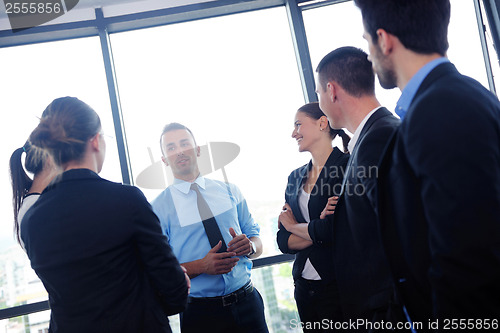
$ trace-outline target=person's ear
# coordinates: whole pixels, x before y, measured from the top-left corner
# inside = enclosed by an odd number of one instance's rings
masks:
[[[161,156],[161,159],[163,163],[167,166],[169,166],[168,160],[163,156]]]
[[[200,153],[201,151],[199,146],[196,146],[196,151],[197,157],[200,157]]]
[[[319,121],[320,129],[323,130],[328,130],[329,125],[328,120],[329,119],[325,116],[321,116],[319,120],[320,122]]]
[[[101,133],[97,133],[95,136],[90,139],[91,147],[96,151],[100,151],[101,149],[101,144],[100,139]]]
[[[395,36],[387,32],[386,30],[382,29],[378,29],[376,32],[378,37],[377,41],[376,41],[381,51],[384,55],[387,55],[391,53],[393,49],[394,45],[394,40]]]
[[[334,83],[330,81],[331,82],[327,82],[326,88],[329,98],[332,103],[336,100],[336,88]]]

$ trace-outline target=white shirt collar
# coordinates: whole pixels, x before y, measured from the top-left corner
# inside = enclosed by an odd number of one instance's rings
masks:
[[[373,113],[377,111],[377,110],[382,107],[380,106],[374,109],[369,113],[365,116],[361,123],[359,124],[354,133],[348,144],[348,147],[349,153],[352,153],[355,146],[359,138],[361,132],[366,123]]]
[[[174,181],[173,185],[176,189],[185,194],[189,193],[190,189],[192,183],[182,180],[175,178]],[[198,184],[198,186],[205,190],[206,184],[205,178],[200,175],[199,177],[193,182]]]

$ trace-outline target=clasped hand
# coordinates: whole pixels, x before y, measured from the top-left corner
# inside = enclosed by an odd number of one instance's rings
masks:
[[[223,246],[221,241],[209,251],[203,259],[205,268],[204,270],[206,274],[215,275],[225,274],[231,272],[239,260],[238,256],[243,256],[251,253],[252,247],[251,249],[250,241],[245,234],[237,235],[233,228],[229,228],[229,231],[233,238],[228,244],[227,252],[217,253],[217,251]]]
[[[293,225],[298,224],[294,216],[291,208],[288,203],[285,203],[281,212],[278,219],[278,228],[281,224],[286,230],[290,231],[290,229]]]
[[[283,226],[288,232],[296,224],[298,224],[288,203],[285,203],[282,211],[279,216],[278,221],[278,227]],[[334,214],[339,197],[337,196],[331,196],[328,200],[326,205],[320,216],[320,219],[325,219],[329,215]]]

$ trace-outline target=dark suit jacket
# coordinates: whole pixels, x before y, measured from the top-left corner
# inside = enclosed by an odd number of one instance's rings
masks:
[[[187,300],[187,286],[184,275],[161,230],[159,222],[146,199],[139,189],[107,181],[88,169],[77,169],[67,171],[44,191],[38,200],[28,211],[22,221],[21,234],[32,266],[48,291],[51,310],[51,332],[170,332],[167,316],[184,310]]]
[[[333,242],[337,282],[339,289],[344,320],[365,318],[371,321],[376,311],[386,311],[393,294],[393,286],[388,265],[384,254],[380,237],[376,212],[376,181],[378,174],[378,167],[381,156],[389,139],[399,124],[399,120],[395,117],[386,108],[380,108],[368,119],[360,134],[349,160],[345,177],[345,184],[344,191],[339,200],[336,210],[328,224],[331,232],[325,230],[324,224],[314,223],[309,224],[309,233],[314,241]]]
[[[381,227],[384,244],[398,288],[413,321],[424,320],[433,316],[441,318],[500,318],[500,105],[496,97],[474,80],[461,75],[450,62],[437,66],[423,81],[399,129],[393,138],[381,166],[379,182]]]
[[[310,221],[318,219],[326,204],[329,197],[340,194],[341,183],[349,155],[341,152],[338,148],[334,148],[327,161],[311,193],[308,205]],[[323,281],[328,282],[335,280],[332,252],[331,247],[318,244],[314,244],[307,248],[300,251],[292,250],[288,248],[288,240],[291,234],[285,228],[281,228],[277,234],[277,240],[280,250],[284,253],[296,254],[296,258],[294,264],[292,273],[295,280],[300,278],[308,257]],[[311,160],[309,163],[293,171],[288,178],[288,182],[285,194],[285,201],[289,204],[296,219],[300,223],[306,222],[299,207],[298,197],[302,186],[312,165]]]

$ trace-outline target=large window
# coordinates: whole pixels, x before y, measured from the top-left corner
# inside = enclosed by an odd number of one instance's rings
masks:
[[[362,38],[363,30],[361,14],[359,10],[352,1],[303,11],[303,15],[313,68],[315,69],[320,60],[329,52],[341,46],[351,46],[358,47],[368,52],[367,42]],[[476,18],[473,0],[451,0],[451,16],[449,28],[449,46],[448,56],[460,72],[476,79],[489,89]],[[380,102],[392,112],[401,93],[399,89],[386,90],[380,87],[376,79],[376,94]]]
[[[284,192],[289,172],[306,162],[309,156],[298,153],[295,142],[291,137],[295,112],[304,102],[285,9],[271,9],[112,35],[111,38],[134,181],[152,201],[173,179],[168,169],[162,170],[159,140],[163,126],[171,122],[179,122],[193,130],[198,145],[202,146],[201,171],[208,177],[232,182],[242,190],[254,219],[260,224],[265,256],[279,254],[276,243],[277,218],[284,202]],[[278,266],[255,269],[252,273],[252,278],[263,295],[268,325],[273,332],[285,332],[290,319],[297,318],[294,302],[290,263]]]
[[[112,35],[111,38],[134,179],[150,200],[154,199],[172,179],[170,175],[163,183],[159,139],[163,126],[171,122],[179,122],[191,128],[199,146],[210,145],[213,167],[208,159],[207,176],[223,180],[226,174],[228,181],[237,185],[247,200],[251,213],[260,226],[266,255],[277,254],[275,235],[277,228],[276,220],[284,201],[284,192],[289,172],[305,163],[309,156],[297,152],[295,140],[291,138],[295,111],[304,103],[285,8],[271,9]],[[148,174],[147,185],[139,178],[153,168],[157,173]],[[202,151],[202,158],[208,156],[208,152]],[[226,146],[211,143],[227,142]],[[155,169],[150,166],[155,162],[159,168]],[[222,164],[219,153],[226,159]]]
[[[367,44],[363,37],[363,28],[360,10],[351,1],[338,4],[310,9],[303,11],[303,16],[313,69],[315,70],[318,64],[325,55],[337,48],[345,46],[355,46],[368,52]],[[395,108],[396,102],[400,95],[399,89],[386,90],[381,87],[376,79],[376,94],[380,102],[392,112]]]

